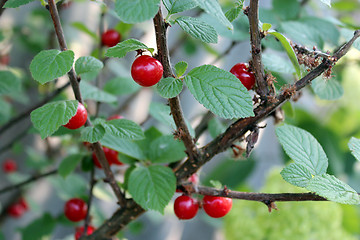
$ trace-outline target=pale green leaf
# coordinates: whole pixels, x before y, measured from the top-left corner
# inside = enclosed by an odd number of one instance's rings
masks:
[[[312,175],[307,168],[306,168],[302,165],[294,163],[291,163],[291,164],[284,168],[281,172],[281,174],[284,180],[296,186],[301,187],[306,187],[311,179],[312,179]]]
[[[153,102],[150,105],[149,112],[152,117],[162,123],[166,125],[171,127],[172,129],[176,129],[176,126],[174,121],[171,115],[170,114],[170,107],[164,104]]]
[[[131,172],[128,185],[128,189],[134,200],[139,204],[146,210],[154,210],[163,213],[166,206],[170,201],[175,192],[176,188],[176,180],[175,176],[173,172],[170,168],[162,166],[154,166],[144,167],[140,166],[142,167],[138,167]]]
[[[181,77],[186,71],[188,66],[187,62],[181,61],[179,62],[174,66],[176,75],[177,77]]]
[[[17,93],[21,91],[21,83],[20,79],[18,79],[16,75],[9,71],[5,71],[7,70],[3,71],[0,71],[0,95],[7,95],[11,93]]]
[[[98,41],[99,38],[96,33],[90,30],[86,25],[81,22],[73,22],[71,25],[71,26],[88,35],[94,39],[96,41]]]
[[[49,213],[45,213],[44,215],[34,220],[25,227],[21,228],[20,229],[21,234],[22,236],[21,240],[26,240],[43,239],[50,238],[51,235],[56,226],[57,221]]]
[[[292,64],[289,60],[290,59],[285,58],[273,53],[266,53],[262,54],[262,59],[264,66],[265,69],[271,72],[274,72],[288,74],[294,74],[296,70],[294,68]]]
[[[7,0],[5,3],[4,8],[16,8],[23,5],[27,4],[34,1],[35,0]]]
[[[70,100],[66,101],[60,101],[48,103],[41,107],[31,112],[31,120],[35,128],[39,131],[42,138],[45,138],[53,134],[59,127],[68,123],[69,121],[76,113],[78,105],[78,102],[74,100]]]
[[[232,22],[240,15],[242,8],[238,7],[233,7],[235,8],[232,8],[225,13],[226,18],[231,22]]]
[[[129,140],[126,140],[117,136],[109,134],[105,134],[105,135],[100,142],[105,146],[109,148],[113,149],[117,151],[133,158],[141,160],[145,160],[147,158],[146,157],[144,153],[140,147],[135,143]]]
[[[211,65],[205,65],[192,69],[185,78],[185,82],[188,88],[197,101],[198,101],[208,109],[220,117],[228,119],[249,117],[250,116],[254,116],[251,96],[247,90],[235,76],[231,73]]]
[[[349,149],[350,149],[353,156],[359,161],[360,161],[360,139],[358,139],[354,137],[352,137],[349,142],[348,145]]]
[[[316,139],[312,135],[306,131],[302,129],[292,126],[288,125],[284,125],[277,128],[276,133],[280,143],[289,157],[294,160],[296,164],[302,165],[308,169],[312,175],[321,175],[325,173],[327,169],[328,165],[328,159],[323,149]]]
[[[336,100],[342,97],[344,93],[344,90],[340,83],[335,79],[333,78],[328,79],[326,78],[319,77],[312,81],[312,85],[311,86],[316,95],[320,98],[326,100]]]
[[[91,56],[85,56],[78,58],[75,63],[75,70],[78,75],[80,75],[86,73],[96,72],[100,71],[103,67],[104,66],[102,62],[96,58]]]
[[[83,99],[85,100],[89,99],[101,102],[106,102],[110,103],[118,101],[117,100],[116,96],[101,90],[98,88],[84,81],[80,82],[80,88],[82,95]]]
[[[206,43],[217,43],[217,33],[215,29],[210,25],[207,24],[207,23],[195,18],[185,16],[181,16],[183,17],[180,17],[175,20],[183,30],[189,34],[193,37],[202,41]]]
[[[182,91],[183,87],[183,81],[179,79],[170,77],[166,78],[162,78],[156,86],[156,88],[157,90],[160,95],[161,96],[165,98],[172,98],[177,96]]]
[[[101,140],[105,134],[105,129],[102,125],[98,124],[97,125],[89,127],[86,127],[81,130],[81,133],[80,140],[84,142],[88,142],[92,143],[97,142]]]
[[[43,50],[35,56],[30,65],[30,70],[33,78],[42,84],[53,80],[64,75],[69,72],[73,64],[74,60],[74,52],[70,50],[64,51],[62,52],[58,50]]]
[[[172,14],[189,10],[196,7],[197,5],[195,1],[193,0],[165,0],[163,1],[165,6],[169,12],[169,14]]]
[[[82,159],[84,155],[82,154],[72,154],[74,155],[67,156],[67,157],[63,159],[58,168],[58,174],[64,178],[65,178],[71,173],[75,170],[76,166],[79,164]]]
[[[102,125],[105,129],[107,134],[113,135],[123,139],[130,140],[139,140],[144,138],[145,137],[143,132],[140,126],[134,122],[126,119],[115,119],[102,123]]]
[[[150,145],[149,152],[149,156],[150,160],[154,163],[169,163],[173,162],[178,161],[186,157],[185,150],[186,150],[184,145],[183,142],[179,141],[180,140],[175,140],[173,135],[165,135],[167,136],[162,136],[155,139]]]
[[[109,81],[107,81],[103,89],[105,91],[111,94],[119,96],[124,95],[132,94],[136,92],[141,89],[141,86],[136,83],[135,82],[132,78],[121,77],[117,77],[117,78],[112,79]]]
[[[149,49],[146,45],[139,41],[135,39],[128,39],[117,44],[116,46],[109,48],[105,54],[105,56],[110,57],[116,57],[121,58],[123,57],[129,52],[141,49]]]
[[[115,10],[121,20],[126,23],[139,23],[153,18],[159,10],[160,0],[130,0],[132,1],[126,0],[116,0],[115,5]]]
[[[347,204],[360,204],[359,194],[347,184],[341,181],[334,176],[326,174],[319,176],[313,177],[307,186],[306,189],[319,195],[327,199],[328,200],[340,203]]]

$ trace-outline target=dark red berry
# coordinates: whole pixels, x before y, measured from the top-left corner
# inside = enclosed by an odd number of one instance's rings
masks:
[[[116,45],[120,42],[121,37],[120,33],[113,29],[109,29],[111,30],[108,30],[102,34],[101,39],[103,45],[108,47],[112,47]]]
[[[15,218],[18,218],[22,216],[26,211],[26,209],[19,203],[15,203],[13,204],[7,209],[7,213],[11,216]]]
[[[124,117],[122,115],[116,114],[111,116],[106,120],[108,120],[123,119]]]
[[[82,220],[85,219],[87,212],[87,205],[82,199],[76,198],[72,198],[65,203],[64,212],[65,215],[70,221],[77,222]]]
[[[7,173],[11,173],[16,171],[17,169],[17,163],[12,159],[7,159],[3,162],[2,167],[4,172]]]
[[[131,69],[131,73],[132,77],[134,80],[136,82],[140,85],[145,87],[149,87],[154,85],[159,82],[162,77],[163,73],[163,67],[161,63],[156,59],[150,56],[146,55],[143,55],[134,60]]]
[[[212,196],[204,196],[203,200],[203,204],[202,206],[206,213],[211,217],[215,218],[219,218],[224,216],[231,210],[232,204],[232,200],[231,198]]]
[[[86,123],[87,117],[87,111],[83,104],[79,103],[78,102],[78,106],[76,114],[70,119],[68,123],[63,126],[69,129],[77,129],[81,127]]]
[[[183,220],[191,219],[195,217],[198,211],[199,206],[197,202],[192,198],[188,196],[184,195],[177,197],[174,203],[174,211],[176,216],[180,219],[185,219]]]
[[[84,226],[80,226],[82,227],[77,227],[76,229],[75,236],[75,240],[79,240],[81,236],[84,231]],[[88,224],[86,236],[89,235],[90,235],[94,232],[95,228],[93,226],[89,225]]]
[[[123,163],[119,161],[118,156],[118,152],[112,149],[105,147],[103,147],[103,150],[105,154],[105,156],[110,166],[111,165],[113,164],[118,165],[123,165]],[[93,155],[92,155],[95,166],[99,167],[97,168],[102,168],[100,163],[98,159],[95,154],[94,152]]]
[[[255,83],[255,77],[253,73],[249,71],[247,64],[243,63],[238,63],[232,67],[230,71],[233,74],[240,80],[245,87],[249,90],[253,88]]]
[[[24,209],[26,212],[29,208],[29,207],[25,199],[24,198],[20,198],[18,202],[18,204],[20,204]]]

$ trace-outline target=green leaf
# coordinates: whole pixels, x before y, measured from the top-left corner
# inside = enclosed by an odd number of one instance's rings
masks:
[[[185,78],[185,83],[195,98],[199,102],[215,114],[223,118],[229,119],[234,118],[242,118],[252,116],[254,116],[251,96],[247,90],[235,76],[231,73],[211,65],[205,65],[192,69]]]
[[[181,77],[186,71],[188,66],[188,63],[183,61],[178,62],[175,66],[175,72],[177,77]]]
[[[319,176],[315,176],[309,183],[306,189],[319,195],[327,199],[328,200],[340,203],[347,204],[360,204],[359,194],[347,184],[341,181],[334,176],[326,174]]]
[[[161,131],[154,127],[151,127],[145,131],[144,136],[145,134],[145,139],[137,141],[136,142],[141,148],[146,155],[146,156],[150,155],[147,153],[149,152],[153,149],[150,149],[150,146],[153,141],[163,135]]]
[[[328,79],[326,78],[319,77],[312,81],[312,85],[311,86],[316,95],[320,98],[326,100],[336,100],[342,97],[344,93],[344,89],[343,88],[339,82],[333,78]]]
[[[68,156],[62,160],[62,161],[59,166],[58,171],[59,175],[65,178],[71,173],[75,170],[76,166],[79,164],[82,159],[84,155],[82,154],[74,154],[69,156]]]
[[[168,135],[157,138],[153,141],[150,146],[149,156],[150,160],[154,163],[169,163],[173,162],[178,161],[186,157],[185,150],[186,150],[184,145],[182,141],[175,140],[173,135]]]
[[[45,213],[44,215],[39,218],[38,218],[25,227],[20,229],[22,236],[22,240],[26,240],[43,239],[50,236],[54,229],[56,225],[56,219],[53,218],[49,213]]]
[[[217,0],[194,0],[200,8],[202,8],[204,11],[213,16],[222,24],[228,28],[230,30],[234,29],[233,28],[232,24],[230,22],[226,17],[223,12]]]
[[[95,33],[89,29],[86,25],[81,22],[73,22],[71,25],[71,26],[84,33],[88,35],[94,39],[96,41],[100,40],[99,39],[96,33]]]
[[[3,7],[6,8],[16,8],[22,5],[24,5],[34,1],[35,0],[8,0]]]
[[[212,138],[216,138],[218,135],[223,133],[226,129],[225,125],[217,118],[213,118],[209,121],[208,126],[208,128],[210,135]]]
[[[170,14],[172,14],[189,10],[195,8],[197,5],[195,1],[193,0],[164,0],[163,2],[169,13]]]
[[[0,96],[2,95],[6,95],[10,93],[17,93],[21,91],[21,83],[20,79],[18,79],[16,75],[9,71],[0,71],[0,80],[1,78],[0,85]]]
[[[296,0],[273,0],[272,3],[274,12],[275,12],[277,16],[281,16],[279,17],[284,20],[293,19],[297,18],[300,10],[300,3]]]
[[[168,98],[173,98],[177,96],[182,91],[183,87],[183,81],[181,80],[176,78],[168,77],[169,78],[164,78],[160,80],[158,84],[157,83],[156,88],[161,97]]]
[[[238,7],[233,7],[235,8],[232,8],[225,13],[226,18],[231,22],[232,22],[238,17],[241,12],[242,8]]]
[[[294,160],[296,164],[302,165],[308,169],[312,175],[321,175],[325,173],[327,169],[328,165],[328,160],[326,155],[322,147],[312,135],[306,131],[302,129],[292,126],[288,125],[284,125],[277,128],[276,133],[280,143],[289,157]]]
[[[112,103],[117,101],[117,100],[116,96],[101,90],[98,88],[84,81],[81,81],[80,84],[80,88],[82,95],[83,99],[85,100],[89,99],[101,102],[105,102]]]
[[[131,0],[133,1],[125,0],[116,0],[115,5],[115,10],[121,20],[126,23],[137,23],[144,22],[144,21],[152,19],[157,13],[159,9],[160,1],[161,0]]]
[[[76,113],[78,105],[78,102],[74,100],[69,100],[67,101],[58,101],[49,103],[31,112],[31,120],[35,128],[39,130],[40,134],[43,139],[53,134],[59,127],[68,123],[69,121]]]
[[[166,206],[170,201],[175,192],[176,188],[176,179],[174,174],[170,168],[162,166],[154,166],[144,167],[140,166],[142,167],[138,167],[132,171],[130,176],[128,185],[128,189],[134,200],[139,204],[145,209],[147,210],[151,209],[163,213]]]
[[[286,167],[281,171],[281,175],[285,181],[289,182],[289,183],[299,187],[306,187],[311,179],[312,179],[312,175],[307,168],[302,165],[294,163],[292,163]]]
[[[320,33],[321,38],[325,41],[330,43],[335,46],[337,46],[339,41],[340,36],[340,32],[334,23],[322,18],[312,17],[307,17],[299,19],[299,21],[308,25],[316,29],[317,32]]]
[[[105,134],[105,135],[100,142],[105,146],[112,149],[131,157],[132,157],[136,159],[143,160],[147,159],[144,153],[140,147],[135,143],[131,141],[123,139],[113,135],[109,134]]]
[[[269,31],[268,33],[272,35],[278,39],[282,45],[288,56],[294,67],[296,71],[296,73],[299,79],[301,78],[301,73],[300,66],[298,62],[297,57],[287,38],[280,33],[273,31]]]
[[[160,103],[152,102],[150,105],[149,112],[152,117],[162,123],[166,125],[171,127],[172,129],[176,129],[176,126],[174,121],[170,114],[170,107],[166,105]]]
[[[291,62],[287,59],[278,55],[274,54],[274,52],[270,53],[266,53],[262,54],[262,59],[264,66],[265,69],[269,71],[274,72],[288,74],[294,74],[296,70],[294,68]]]
[[[117,44],[116,46],[109,48],[105,54],[105,56],[110,57],[116,57],[121,58],[123,57],[129,52],[141,49],[149,49],[146,45],[139,41],[135,39],[128,39]],[[131,2],[133,1],[128,1]]]
[[[358,139],[354,137],[352,137],[349,142],[348,145],[349,149],[350,149],[353,156],[359,161],[360,161],[360,139]]]
[[[107,81],[103,89],[105,91],[111,94],[119,96],[124,95],[132,94],[136,92],[141,89],[141,86],[135,83],[133,79],[131,78],[118,77],[118,78],[111,79],[110,81]]]
[[[89,73],[96,72],[100,71],[103,67],[104,66],[102,62],[96,58],[91,56],[84,56],[79,58],[78,58],[75,63],[75,70],[78,75],[84,74],[85,73]]]
[[[46,83],[64,75],[69,72],[73,64],[74,60],[74,52],[70,50],[65,51],[53,50],[43,50],[35,56],[30,65],[30,70],[33,78],[42,84]]]
[[[86,142],[94,143],[99,141],[104,137],[105,133],[105,129],[101,124],[97,124],[97,125],[90,127],[86,127],[81,130],[81,134],[80,139],[81,141]]]
[[[180,17],[175,20],[183,30],[189,34],[193,37],[202,41],[206,43],[217,43],[218,39],[217,38],[217,33],[215,29],[211,26],[207,24],[207,23],[195,18],[185,16],[181,16],[183,17]]]
[[[8,102],[3,100],[3,99],[0,98],[0,125],[6,122],[10,119],[11,115],[11,106]]]
[[[330,7],[331,7],[331,0],[319,0],[322,2]]]
[[[267,31],[271,29],[272,25],[269,23],[263,23],[262,25],[262,29],[263,31]]]
[[[54,188],[54,192],[63,200],[67,200],[71,198],[78,197],[82,196],[87,194],[87,189],[88,185],[87,180],[85,182],[84,178],[77,174],[70,174],[65,178],[58,176],[50,177],[49,179]]]
[[[144,139],[144,134],[140,126],[134,122],[126,119],[114,119],[116,120],[112,120],[102,123],[102,124],[105,129],[107,134],[113,135],[123,139],[132,140],[137,140]]]

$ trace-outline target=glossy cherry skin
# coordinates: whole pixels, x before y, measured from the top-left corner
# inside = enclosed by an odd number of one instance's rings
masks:
[[[123,163],[119,161],[118,156],[118,152],[112,149],[106,148],[108,147],[103,147],[103,150],[105,154],[105,156],[110,166],[113,164],[118,165],[123,165]],[[100,163],[98,159],[95,154],[94,152],[92,155],[95,166],[99,167],[97,168],[102,168]]]
[[[238,63],[232,67],[230,71],[233,74],[240,80],[245,87],[249,90],[253,88],[255,83],[255,77],[253,73],[249,71],[247,64],[243,63]]]
[[[191,219],[195,217],[198,211],[199,206],[197,202],[192,198],[188,196],[184,195],[177,197],[174,203],[174,210],[175,214],[179,219],[186,220]]]
[[[77,222],[82,220],[85,219],[87,212],[87,205],[82,199],[76,198],[72,198],[65,203],[64,212],[65,215],[70,221]]]
[[[79,103],[78,102],[78,106],[76,114],[70,119],[68,123],[63,126],[69,129],[77,129],[81,127],[86,123],[87,117],[87,111],[83,104]]]
[[[149,87],[154,85],[159,82],[162,77],[163,73],[163,67],[161,63],[156,59],[150,56],[146,55],[142,55],[137,58],[136,59],[133,63],[131,69],[131,74],[134,81],[140,85],[145,87]]]
[[[75,236],[75,240],[79,240],[81,236],[84,231],[84,226],[80,226],[82,227],[77,227],[76,229]],[[87,231],[86,235],[90,235],[94,232],[95,228],[93,226],[89,225],[88,224]]]
[[[7,159],[3,162],[2,167],[4,172],[7,173],[11,173],[16,171],[17,169],[17,163],[12,159]]]
[[[113,115],[106,119],[110,121],[111,120],[119,119],[123,119],[124,117],[122,115],[117,114]]]
[[[210,196],[206,195],[203,199],[203,204],[202,206],[206,213],[211,217],[215,218],[219,218],[223,217],[231,210],[232,206],[232,200],[233,199],[224,197]]]
[[[120,33],[113,29],[111,29],[104,32],[101,37],[102,45],[109,47],[112,47],[116,45],[120,42],[121,38],[121,37]]]

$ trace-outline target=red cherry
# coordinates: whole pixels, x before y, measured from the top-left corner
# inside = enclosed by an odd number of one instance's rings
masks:
[[[207,214],[211,217],[215,218],[219,218],[224,216],[231,210],[232,204],[232,200],[231,198],[212,196],[207,196],[209,195],[203,197],[203,208]]]
[[[113,29],[110,29],[103,33],[101,37],[102,44],[108,47],[112,47],[116,45],[120,42],[121,37],[120,33]]]
[[[123,163],[119,161],[118,156],[118,152],[112,149],[106,148],[108,147],[103,147],[103,150],[105,154],[105,156],[110,166],[111,165],[113,164],[118,165],[123,165]],[[97,168],[102,168],[100,163],[98,159],[95,154],[94,152],[93,155],[92,155],[95,166],[99,167]]]
[[[62,125],[65,127],[69,129],[77,129],[81,127],[86,123],[87,117],[87,111],[83,104],[82,105],[79,101],[76,114],[72,117],[66,125]]]
[[[87,212],[87,205],[82,199],[76,198],[72,198],[65,203],[64,212],[65,215],[70,221],[77,222],[82,220],[85,219]]]
[[[174,211],[176,216],[180,219],[190,219],[194,218],[198,211],[199,206],[197,202],[192,198],[188,196],[184,195],[177,197],[174,203]]]
[[[10,58],[9,54],[4,54],[6,55],[1,55],[0,58],[0,64],[5,65],[9,65],[10,59]]]
[[[136,82],[140,85],[145,87],[149,87],[154,85],[159,82],[162,77],[163,73],[163,67],[161,63],[156,59],[150,56],[146,55],[143,55],[134,60],[131,69],[131,73],[132,77],[134,80]]]
[[[19,203],[14,203],[13,205],[9,206],[9,208],[7,210],[8,214],[13,217],[16,218],[18,218],[22,216],[26,211],[23,206]]]
[[[17,163],[12,159],[7,159],[3,162],[2,167],[4,172],[7,173],[11,173],[16,171],[17,169]]]
[[[22,206],[26,212],[29,208],[29,207],[25,199],[24,198],[20,198],[18,202],[18,204]]]
[[[243,63],[238,63],[232,67],[230,71],[233,74],[237,77],[248,90],[252,89],[255,83],[255,77],[253,73],[249,71],[247,64]]]
[[[123,119],[124,117],[122,115],[116,114],[114,115],[113,115],[106,119],[108,120]]]
[[[81,236],[84,231],[84,226],[80,226],[82,227],[77,227],[76,229],[75,236],[75,240],[81,239],[80,238]],[[89,225],[88,224],[87,230],[87,234],[85,235],[90,235],[94,232],[95,228],[93,226]]]

